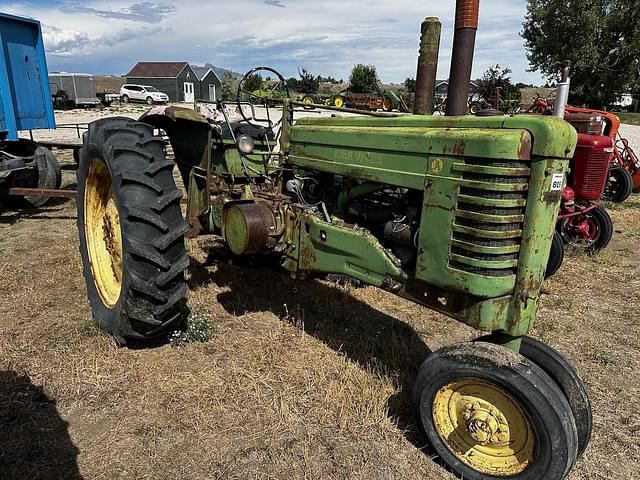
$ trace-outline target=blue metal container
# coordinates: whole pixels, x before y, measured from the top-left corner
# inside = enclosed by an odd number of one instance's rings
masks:
[[[48,74],[40,22],[33,19],[0,13],[0,139],[14,140],[18,138],[18,131],[34,129],[55,128],[55,122],[48,80]]]

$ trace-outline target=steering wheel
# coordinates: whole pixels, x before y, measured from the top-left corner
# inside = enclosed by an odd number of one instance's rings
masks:
[[[262,105],[266,108],[266,118],[258,121],[266,122],[269,129],[273,131],[282,121],[283,116],[277,122],[273,122],[269,114],[269,104],[281,101],[282,98],[290,98],[290,93],[286,81],[282,75],[273,68],[263,66],[254,68],[245,74],[239,82],[237,91],[236,100],[237,106],[244,122],[256,128],[263,128],[264,126],[252,122],[245,114],[241,104],[243,100],[252,103],[256,102]],[[275,75],[277,82],[271,87],[267,89],[258,91],[258,92],[246,90],[246,84],[250,77],[264,71]]]

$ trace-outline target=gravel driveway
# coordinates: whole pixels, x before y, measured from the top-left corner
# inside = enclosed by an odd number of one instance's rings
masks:
[[[634,151],[640,154],[640,126],[638,126],[627,124],[622,124],[620,129],[620,133],[623,137],[628,139],[630,144]]]

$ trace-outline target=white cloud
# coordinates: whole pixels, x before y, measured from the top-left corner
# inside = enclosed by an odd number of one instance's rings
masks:
[[[64,68],[97,73],[124,73],[139,60],[184,60],[199,63],[209,62],[242,72],[260,63],[274,66],[288,76],[295,74],[299,66],[315,73],[346,79],[354,62],[375,64],[383,81],[401,81],[415,75],[419,37],[420,23],[425,16],[439,16],[443,24],[439,77],[447,77],[455,1],[439,2],[420,0],[272,0],[218,0],[206,2],[179,0],[144,2],[103,1],[40,3],[36,15],[45,25],[45,40],[51,69]],[[540,81],[540,76],[525,71],[528,66],[522,41],[518,35],[525,12],[526,0],[482,0],[474,76],[479,76],[488,66],[498,63],[512,67],[514,80]],[[3,6],[4,11],[34,15],[33,6],[23,3]]]

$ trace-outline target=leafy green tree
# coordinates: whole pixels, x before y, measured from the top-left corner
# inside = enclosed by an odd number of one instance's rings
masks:
[[[299,79],[297,91],[304,94],[315,94],[318,92],[321,76],[315,77],[304,69],[298,71],[300,79]]]
[[[225,71],[223,75],[222,82],[222,100],[227,101],[231,101],[235,98],[234,85],[235,82],[233,76],[230,71]]]
[[[542,72],[550,81],[558,79],[559,64],[566,60],[572,61],[573,67],[570,100],[578,104],[584,103],[592,107],[602,107],[613,103],[619,94],[640,89],[640,24],[638,17],[640,6],[637,0],[529,0],[526,17],[521,34],[525,41],[528,59],[533,70]]]
[[[243,88],[244,91],[251,92],[262,89],[263,80],[259,74],[252,74],[246,78]]]
[[[409,93],[415,93],[416,89],[416,80],[412,78],[407,78],[404,83],[404,86],[408,94]]]
[[[520,92],[518,88],[512,84],[510,75],[513,71],[509,68],[503,68],[498,64],[487,69],[480,80],[477,82],[478,86],[477,91],[489,104],[493,104],[496,93],[496,89],[500,88],[500,94],[503,100],[508,101],[516,101],[520,99]],[[502,106],[498,105],[499,109]]]
[[[375,66],[371,65],[358,64],[353,67],[350,77],[351,90],[355,93],[368,93],[374,91],[378,82],[378,75]]]

